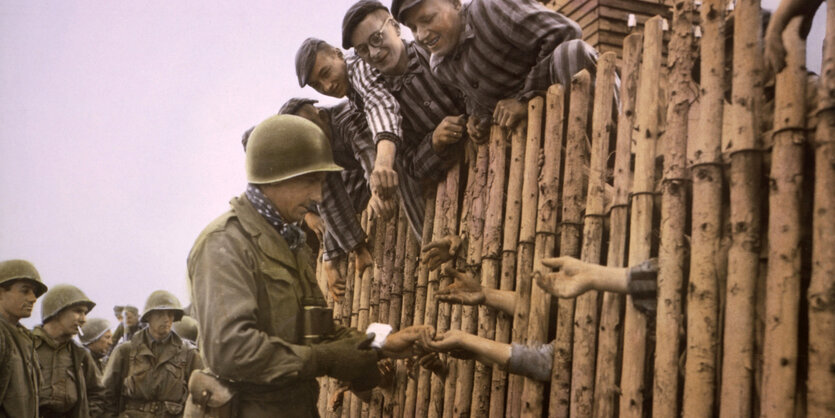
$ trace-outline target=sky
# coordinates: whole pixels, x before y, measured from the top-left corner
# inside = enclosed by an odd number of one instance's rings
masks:
[[[334,101],[298,86],[294,64],[295,52],[305,37],[315,36],[339,45],[342,15],[354,0],[258,1],[63,1],[59,2],[0,0],[0,233],[0,260],[23,258],[34,262],[46,284],[72,283],[99,305],[89,315],[113,320],[112,305],[133,304],[142,311],[146,297],[155,289],[166,289],[178,296],[184,305],[189,303],[186,285],[186,257],[201,229],[227,209],[229,200],[245,189],[244,157],[239,137],[247,128],[275,113],[284,101],[295,96],[313,97],[329,104]],[[819,71],[824,17],[819,11],[809,44],[810,68]],[[40,302],[25,325],[40,324]],[[775,8],[777,0],[766,0],[763,7]]]

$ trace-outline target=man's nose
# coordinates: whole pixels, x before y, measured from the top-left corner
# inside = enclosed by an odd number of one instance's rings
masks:
[[[382,48],[369,45],[368,50],[369,48],[369,56],[373,58],[376,58],[382,52]]]

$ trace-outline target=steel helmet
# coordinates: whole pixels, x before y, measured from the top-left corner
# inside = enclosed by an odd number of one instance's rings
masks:
[[[46,323],[60,312],[69,307],[77,305],[82,305],[87,307],[88,313],[93,309],[95,303],[88,299],[86,295],[78,288],[72,285],[66,284],[59,284],[51,288],[43,297],[41,310],[42,318],[42,323]]]
[[[82,344],[86,346],[96,341],[104,335],[110,328],[110,324],[108,320],[101,318],[94,318],[86,321],[86,322],[81,328],[81,333],[79,334],[79,338]]]
[[[181,337],[192,341],[196,343],[198,336],[198,324],[196,320],[190,316],[185,315],[178,321],[172,324],[172,328],[175,333]]]
[[[246,170],[248,182],[254,184],[267,184],[285,180],[308,173],[324,171],[341,171],[343,168],[334,163],[331,147],[329,141],[321,129],[312,122],[296,115],[275,115],[258,124],[250,135],[246,150]]]
[[[147,299],[143,313],[140,319],[141,322],[147,322],[147,318],[150,312],[155,311],[173,311],[175,315],[174,321],[178,321],[183,317],[184,312],[178,299],[170,292],[163,290],[156,290]]]
[[[15,280],[25,280],[35,286],[35,293],[38,298],[45,293],[48,289],[46,285],[42,282],[39,274],[34,265],[29,261],[17,259],[0,262],[0,284],[8,283]]]

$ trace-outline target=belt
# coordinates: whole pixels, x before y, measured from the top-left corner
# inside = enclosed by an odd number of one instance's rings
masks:
[[[127,400],[125,404],[125,409],[152,413],[157,415],[157,412],[163,412],[176,415],[182,413],[183,409],[183,405],[177,402],[163,401],[151,401]]]

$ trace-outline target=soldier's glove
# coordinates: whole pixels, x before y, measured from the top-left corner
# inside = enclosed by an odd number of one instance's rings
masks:
[[[342,381],[352,382],[353,387],[355,383],[363,387],[374,387],[380,382],[380,373],[377,367],[378,354],[376,350],[370,348],[370,344],[374,337],[373,333],[366,336],[353,337],[311,346],[313,367],[315,368],[314,376],[327,375]]]

